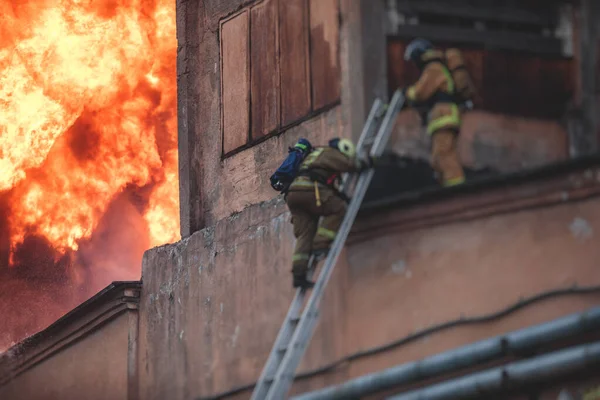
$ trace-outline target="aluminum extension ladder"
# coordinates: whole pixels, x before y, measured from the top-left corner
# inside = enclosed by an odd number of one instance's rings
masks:
[[[302,307],[307,291],[303,289],[298,289],[263,370],[252,395],[252,400],[284,400],[293,382],[296,370],[305,352],[318,320],[319,306],[323,294],[354,221],[375,171],[371,169],[359,174],[348,209],[316,282],[307,304],[302,312]],[[397,114],[403,106],[404,98],[400,91],[396,91],[387,109],[379,99],[375,99],[357,145],[357,155],[364,156],[368,148],[370,156],[381,156],[389,139]],[[309,279],[314,271],[315,258],[311,256],[309,263]],[[344,174],[342,186],[342,190],[347,191],[348,174]],[[380,121],[379,128],[375,136],[374,131]]]

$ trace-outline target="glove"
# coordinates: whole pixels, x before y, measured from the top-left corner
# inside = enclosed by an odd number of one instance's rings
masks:
[[[409,88],[408,87],[401,89],[401,92],[404,98],[402,109],[407,108],[411,108],[418,107],[420,104],[408,98],[407,93]]]
[[[361,159],[360,162],[360,167],[359,169],[362,173],[362,171],[367,170],[373,168],[378,160],[377,158],[371,156],[367,156],[365,159]]]
[[[407,97],[407,93],[408,87],[407,89],[406,87],[401,89],[401,93],[403,97],[404,100],[402,105],[401,110],[411,107],[411,103],[409,99]]]

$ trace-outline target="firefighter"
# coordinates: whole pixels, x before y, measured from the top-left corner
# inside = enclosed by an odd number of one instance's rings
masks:
[[[460,184],[465,181],[464,171],[459,159],[457,149],[458,136],[461,126],[460,108],[463,97],[469,97],[474,89],[464,65],[450,69],[448,65],[448,55],[463,62],[459,51],[455,49],[444,52],[434,49],[429,41],[422,39],[415,39],[407,47],[404,55],[404,59],[415,63],[421,74],[417,82],[403,91],[409,106],[424,106],[427,110],[427,132],[432,138],[431,160],[432,166],[443,186],[452,186]],[[468,109],[472,103],[467,98],[464,102]],[[456,72],[461,79],[455,79]]]
[[[346,172],[359,172],[374,165],[370,157],[365,161],[359,160],[356,155],[355,145],[349,140],[342,138],[331,139],[328,146],[314,148],[303,161],[295,178],[291,184],[285,198],[292,217],[292,222],[296,243],[292,261],[293,287],[310,288],[315,284],[307,279],[308,265],[311,254],[315,255],[318,259],[323,257],[327,254],[331,244],[334,240],[345,214],[348,200],[339,189],[341,173]],[[319,220],[320,216],[325,217],[319,227]]]

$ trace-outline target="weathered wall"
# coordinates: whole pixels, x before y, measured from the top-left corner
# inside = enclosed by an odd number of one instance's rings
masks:
[[[339,44],[333,40],[335,28],[314,22],[312,13],[302,21],[311,27],[309,40],[315,40],[326,61],[339,49],[340,84],[339,104],[315,100],[330,93],[312,90],[305,98],[306,85],[298,85],[298,99],[282,90],[285,85],[263,71],[272,68],[279,73],[308,65],[312,72],[315,58],[302,59],[302,50],[307,42],[297,41],[298,47],[281,47],[286,55],[303,61],[295,64],[284,58],[272,62],[270,42],[281,43],[307,27],[299,25],[268,27],[273,18],[264,17],[282,11],[282,1],[271,0],[254,9],[261,2],[240,0],[178,1],[178,97],[181,222],[183,241],[147,251],[143,264],[144,287],[140,308],[140,349],[141,399],[186,399],[218,393],[257,379],[292,297],[290,263],[293,240],[286,207],[268,185],[268,177],[290,145],[302,135],[318,143],[334,135],[356,136],[372,97],[386,92],[385,62],[373,68],[370,48],[385,32],[376,22],[383,12],[372,6],[369,18],[360,17],[370,2],[349,0],[310,0],[311,10],[324,10],[314,18],[335,21],[332,5],[340,7]],[[569,283],[574,279],[591,280],[591,257],[597,255],[589,241],[569,243],[561,225],[544,225],[545,218],[553,218],[555,213],[577,213],[577,202],[550,209],[540,209],[504,217],[494,217],[395,234],[382,240],[365,238],[350,248],[351,258],[343,257],[326,295],[321,322],[300,369],[304,372],[366,347],[379,344],[435,322],[456,317],[460,311],[489,312],[532,291]],[[566,134],[558,124],[535,122],[474,113],[466,117],[461,142],[461,155],[467,165],[495,167],[505,171],[542,164],[567,157]],[[439,337],[430,350],[427,342],[418,342],[400,358],[399,352],[353,364],[330,374],[306,381],[294,388],[298,391],[334,382],[370,370],[504,331],[541,321],[584,307],[590,301],[570,298],[527,310],[495,325],[454,331]],[[426,138],[413,119],[408,128],[398,128],[393,140],[393,148],[429,154]],[[543,279],[535,280],[545,262],[559,262],[543,249],[565,240],[564,252],[584,251],[583,261],[567,272],[552,263]],[[312,101],[316,112],[289,126],[284,126],[287,95],[300,110]],[[502,242],[513,258],[510,268],[499,264],[504,253],[497,243]],[[321,82],[330,82],[336,94],[336,83],[327,68],[316,75]],[[511,229],[523,237],[523,243],[510,242]],[[525,272],[532,282],[527,287],[517,279]],[[527,236],[542,223],[544,235]],[[488,262],[493,255],[499,258],[492,267],[479,265]],[[534,265],[516,262],[519,254]],[[239,42],[224,43],[222,38],[240,38]],[[497,284],[503,292],[490,297]],[[265,59],[251,49],[264,49]],[[261,98],[270,108],[252,102]],[[372,37],[360,38],[364,32],[375,32]],[[224,115],[227,108],[241,113]],[[385,52],[382,41],[376,54]],[[264,70],[251,66],[264,62]],[[586,216],[592,225],[600,221]],[[255,84],[268,81],[267,88]],[[286,2],[299,6],[301,0]]]
[[[180,0],[177,5],[178,65],[178,91],[181,234],[185,237],[245,207],[274,197],[266,179],[288,147],[301,135],[319,143],[334,135],[350,136],[360,131],[360,123],[349,130],[348,120],[358,121],[364,112],[361,91],[354,90],[350,83],[360,79],[360,50],[349,39],[357,36],[360,15],[357,3],[349,0],[324,0],[202,1],[190,2]]]
[[[278,199],[260,205],[256,205],[217,223],[215,227],[206,229],[177,244],[150,250],[145,255],[143,265],[144,288],[141,303],[140,337],[141,373],[141,399],[189,399],[195,396],[208,395],[253,381],[260,371],[294,293],[291,287],[290,258],[294,241],[285,204]],[[344,306],[341,298],[343,291],[343,279],[334,276],[335,283],[329,288],[321,326],[301,369],[314,367],[341,354],[342,344],[336,333],[343,329]]]
[[[490,167],[502,172],[509,172],[536,167],[568,159],[569,155],[569,144],[567,132],[558,122],[521,118],[479,111],[464,113],[459,140],[459,154],[463,165],[476,168]],[[421,120],[416,112],[404,111],[399,117],[389,145],[398,153],[429,159],[431,146],[429,137],[421,125]]]
[[[597,197],[577,199],[575,191],[592,184],[597,196],[596,172],[590,172],[584,182],[575,177],[564,178],[564,186],[538,183],[513,188],[510,197],[502,194],[508,189],[497,188],[498,199],[489,197],[481,215],[429,222],[425,226],[403,229],[402,219],[422,213],[421,208],[442,207],[444,202],[389,211],[362,218],[328,288],[320,323],[299,372],[306,372],[358,351],[386,344],[424,328],[464,316],[476,316],[495,312],[528,297],[548,290],[600,283],[596,264],[600,251],[594,238],[600,228],[600,204]],[[177,244],[147,251],[144,260],[144,292],[142,296],[140,329],[142,398],[163,398],[184,399],[218,393],[256,381],[292,297],[289,266],[293,242],[285,204],[278,199],[264,204],[252,206]],[[539,302],[492,322],[448,330],[373,357],[364,357],[324,375],[302,381],[294,388],[296,392],[318,387],[406,361],[413,360],[486,337],[532,325],[584,309],[600,301],[600,294],[564,295]],[[473,194],[468,197],[476,202],[483,194]],[[546,200],[551,197],[559,199],[550,203]],[[470,204],[471,213],[478,206]],[[498,207],[496,215],[489,208]]]
[[[584,286],[600,284],[597,262],[600,252],[595,237],[600,227],[600,201],[595,199],[506,214],[397,233],[391,233],[355,244],[348,251],[348,288],[346,302],[349,311],[347,315],[347,347],[353,351],[386,344],[424,328],[458,318],[488,314],[505,308],[535,294],[559,288],[568,288],[575,284]],[[542,322],[592,306],[600,301],[600,292],[595,295],[555,298],[524,309],[499,320],[473,327],[461,327],[428,337],[371,360],[354,364],[349,374],[353,376],[430,355],[480,339]]]
[[[274,137],[251,148],[238,153],[221,161],[217,152],[213,153],[214,157],[208,162],[205,173],[206,181],[203,194],[206,201],[206,212],[210,214],[213,221],[217,221],[242,210],[247,206],[272,199],[277,193],[270,187],[269,178],[273,172],[279,165],[287,152],[287,148],[295,143],[300,137],[307,137],[315,145],[324,143],[333,136],[344,136],[344,131],[342,123],[341,107],[337,107],[297,126],[292,128],[280,136]]]
[[[69,347],[63,349],[17,377],[0,388],[0,398],[8,400],[74,400],[79,399],[102,400],[111,400],[128,399],[128,356],[129,314],[125,312],[109,323],[95,330]]]

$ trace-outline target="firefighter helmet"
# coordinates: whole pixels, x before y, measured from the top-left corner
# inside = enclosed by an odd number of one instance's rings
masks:
[[[338,150],[345,155],[350,158],[354,158],[356,156],[356,152],[355,145],[349,139],[341,138],[335,138],[329,141],[329,146]]]
[[[404,61],[412,61],[418,65],[422,64],[421,63],[421,58],[424,53],[434,48],[431,42],[425,39],[421,38],[416,39],[412,40],[406,48],[404,55]]]

